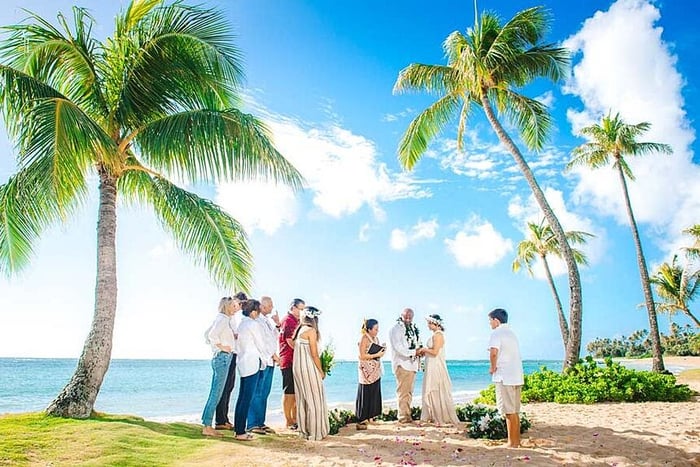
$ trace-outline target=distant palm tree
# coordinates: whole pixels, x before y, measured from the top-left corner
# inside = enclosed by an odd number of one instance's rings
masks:
[[[696,259],[700,258],[700,224],[696,224],[688,229],[683,230],[683,232],[692,236],[694,241],[693,245],[689,247],[684,248],[687,256],[691,259]]]
[[[30,12],[26,22],[3,28],[5,36],[0,43],[0,106],[8,133],[18,149],[17,171],[0,189],[0,271],[11,274],[28,264],[35,241],[51,225],[65,220],[86,203],[91,176],[99,180],[99,202],[97,226],[97,264],[94,319],[73,377],[47,410],[50,414],[80,418],[89,417],[110,362],[117,300],[116,248],[117,200],[150,206],[178,246],[207,268],[218,285],[230,290],[250,289],[252,259],[243,227],[217,205],[175,185],[170,177],[192,181],[244,180],[263,176],[299,189],[303,181],[298,171],[274,148],[268,131],[258,119],[237,109],[242,72],[240,56],[223,15],[215,10],[162,0],[134,0],[116,19],[115,35],[100,43],[92,36],[94,21],[85,9],[74,7],[72,22],[59,12],[57,26]]]
[[[567,167],[584,166],[594,169],[612,164],[613,168],[617,171],[622,188],[625,205],[636,249],[638,265],[650,326],[650,334],[653,358],[652,369],[658,372],[664,371],[663,356],[654,301],[647,268],[638,229],[632,209],[627,184],[627,178],[634,181],[634,176],[624,156],[640,156],[651,153],[671,153],[671,147],[666,144],[651,142],[638,142],[637,138],[647,131],[651,126],[647,121],[635,125],[627,124],[617,114],[613,117],[609,114],[601,119],[601,123],[586,127],[581,130],[582,135],[586,136],[590,141],[574,149],[572,153],[572,158]]]
[[[518,244],[516,257],[512,264],[513,271],[518,272],[524,265],[531,276],[533,275],[532,265],[538,257],[542,263],[555,303],[564,347],[565,351],[568,345],[569,325],[560,298],[553,279],[547,258],[550,254],[561,257],[561,248],[550,226],[546,223],[546,219],[542,219],[539,224],[528,222],[528,229],[527,238]],[[569,245],[585,244],[586,238],[594,235],[580,231],[567,231],[566,235]],[[587,259],[584,253],[580,250],[572,248],[576,262],[583,265],[587,264]]]
[[[657,294],[665,301],[657,304],[658,310],[667,313],[671,316],[677,312],[681,312],[693,321],[696,326],[700,327],[700,320],[692,314],[687,303],[695,299],[700,289],[700,270],[692,272],[688,271],[683,267],[678,264],[676,255],[674,255],[671,264],[664,262],[650,279],[652,283],[656,285]]]
[[[494,13],[484,12],[479,19],[475,6],[475,25],[464,34],[456,30],[448,36],[443,45],[447,60],[447,65],[412,64],[400,71],[393,92],[422,91],[437,95],[438,99],[411,122],[399,145],[399,159],[404,168],[411,170],[427,149],[431,140],[458,116],[457,136],[458,148],[462,148],[467,119],[475,107],[481,107],[496,134],[515,160],[562,248],[562,256],[567,265],[570,291],[570,336],[564,368],[574,364],[579,360],[581,343],[581,312],[582,308],[580,276],[573,253],[566,241],[566,236],[526,160],[496,115],[496,110],[518,128],[521,137],[529,148],[539,151],[543,146],[552,123],[544,104],[518,93],[518,89],[540,77],[557,81],[566,75],[570,59],[569,50],[541,42],[550,22],[549,14],[541,7],[530,8],[519,12],[504,25]]]

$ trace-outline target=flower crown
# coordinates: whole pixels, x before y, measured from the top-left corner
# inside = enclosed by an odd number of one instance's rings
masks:
[[[318,309],[312,306],[308,306],[304,308],[303,313],[305,317],[311,317],[311,318],[320,316],[322,312]]]
[[[426,318],[427,321],[437,325],[441,328],[444,328],[444,322],[442,318],[438,315],[436,314],[432,314],[434,315],[428,315]]]

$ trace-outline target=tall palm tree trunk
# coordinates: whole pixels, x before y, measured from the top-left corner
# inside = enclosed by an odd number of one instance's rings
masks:
[[[657,315],[645,259],[637,226],[630,202],[626,180],[622,166],[618,159],[617,167],[619,177],[622,185],[625,204],[635,245],[639,271],[648,315],[652,345],[652,371],[657,372],[663,372],[665,369],[663,360],[662,349],[658,325]]]
[[[97,395],[110,363],[117,297],[116,254],[116,180],[106,170],[100,169],[100,198],[97,229],[97,275],[95,297],[95,310],[91,329],[86,341],[75,372],[70,381],[45,411],[49,414],[64,417],[87,418],[91,415]]]
[[[544,266],[545,272],[556,306],[563,343],[565,351],[565,353],[568,345],[569,326],[568,326],[566,317],[564,313],[562,304],[557,290],[546,258],[543,254],[541,257]]]
[[[532,191],[549,224],[561,247],[562,256],[567,266],[570,292],[569,335],[563,369],[569,368],[577,363],[580,358],[582,319],[582,301],[580,277],[578,268],[562,227],[547,201],[530,168],[517,147],[498,120],[489,101],[485,90],[481,98],[482,105],[488,120],[501,141],[511,153]]]

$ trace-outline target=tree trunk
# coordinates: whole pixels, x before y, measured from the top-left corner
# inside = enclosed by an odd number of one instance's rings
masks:
[[[561,248],[562,257],[565,261],[567,266],[570,292],[569,335],[563,369],[571,367],[580,360],[582,321],[582,300],[580,276],[576,262],[562,226],[548,203],[529,166],[513,141],[497,119],[485,92],[483,92],[481,100],[485,113],[491,125],[501,141],[513,156],[551,228]]]
[[[568,326],[566,317],[564,313],[562,304],[557,290],[545,255],[541,255],[541,257],[544,267],[546,275],[556,306],[565,353],[568,345],[569,326]]]
[[[665,369],[663,359],[661,342],[659,333],[657,316],[645,259],[637,226],[632,209],[625,177],[622,166],[619,162],[619,157],[616,154],[618,174],[622,185],[625,204],[635,245],[639,271],[647,310],[650,328],[650,336],[652,344],[652,371],[657,372],[663,372]]]
[[[700,320],[696,317],[693,315],[693,313],[686,307],[682,309],[683,313],[692,320],[697,327],[700,328]]]
[[[84,345],[83,351],[74,374],[69,382],[45,411],[49,414],[63,417],[80,418],[88,418],[92,413],[94,404],[110,362],[117,296],[116,255],[116,180],[103,169],[99,169],[100,183],[99,189],[100,200],[97,229],[97,272],[94,315],[91,329]]]

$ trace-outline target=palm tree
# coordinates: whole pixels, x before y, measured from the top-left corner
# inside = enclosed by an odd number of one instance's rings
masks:
[[[700,327],[700,320],[692,314],[688,307],[688,303],[696,298],[698,291],[700,291],[700,270],[692,272],[688,271],[677,263],[677,255],[674,255],[671,264],[667,263],[662,264],[657,271],[650,279],[651,283],[656,285],[657,294],[665,301],[662,303],[658,303],[658,311],[666,312],[671,316],[677,312],[681,312],[693,321],[696,326]]]
[[[48,226],[67,219],[85,203],[94,173],[99,181],[96,288],[93,323],[73,377],[47,409],[50,414],[80,418],[89,417],[110,361],[117,299],[116,253],[115,248],[117,199],[149,205],[179,247],[208,269],[214,281],[228,290],[247,290],[251,283],[252,258],[243,226],[216,205],[170,182],[172,176],[198,182],[263,178],[301,188],[301,174],[274,148],[268,131],[258,119],[237,109],[242,73],[239,50],[233,45],[231,30],[220,12],[178,2],[168,4],[162,0],[134,0],[116,19],[115,35],[101,43],[92,36],[94,21],[85,10],[74,6],[72,22],[59,12],[57,26],[30,12],[26,22],[3,28],[5,36],[0,44],[0,104],[8,134],[17,146],[17,171],[0,189],[0,269],[10,276],[29,262],[34,242]]]
[[[518,244],[516,257],[512,264],[512,270],[517,273],[524,265],[529,274],[533,275],[532,265],[538,257],[543,265],[546,277],[550,287],[555,303],[565,352],[568,345],[569,325],[557,290],[551,272],[547,256],[552,255],[561,257],[561,248],[551,228],[543,217],[539,224],[528,222],[528,236]],[[567,231],[566,236],[567,240],[570,245],[586,243],[586,238],[594,235],[580,231]],[[587,259],[584,253],[580,250],[572,248],[575,259],[578,264],[587,265]]]
[[[529,148],[539,151],[543,146],[552,123],[544,104],[519,93],[517,89],[540,77],[557,81],[566,75],[570,59],[568,50],[541,42],[550,22],[549,14],[541,7],[530,8],[519,12],[504,25],[496,14],[485,12],[478,18],[475,4],[475,25],[464,33],[456,31],[447,36],[443,46],[447,59],[447,65],[412,64],[400,71],[393,92],[424,91],[437,95],[438,99],[411,122],[400,142],[398,152],[400,163],[407,169],[412,169],[427,149],[431,140],[457,117],[457,133],[458,149],[462,148],[467,119],[475,107],[482,107],[489,122],[502,143],[512,155],[562,248],[562,256],[567,265],[570,291],[570,333],[564,368],[568,367],[578,362],[581,348],[581,317],[582,307],[580,278],[573,252],[567,242],[565,233],[536,180],[526,160],[496,115],[496,110],[518,128],[520,136]]]
[[[688,229],[683,230],[683,232],[692,236],[694,240],[694,242],[692,246],[684,248],[689,260],[696,259],[700,258],[700,224],[696,224]]]
[[[566,168],[583,165],[593,169],[605,166],[612,163],[613,168],[617,171],[622,188],[625,205],[636,249],[638,265],[650,326],[650,334],[653,358],[652,367],[653,371],[662,372],[664,368],[662,350],[654,301],[650,284],[649,277],[638,229],[630,202],[627,184],[627,178],[634,180],[634,176],[624,156],[640,156],[654,152],[671,153],[671,147],[666,144],[651,142],[638,142],[637,137],[649,130],[650,125],[647,121],[635,125],[627,124],[617,114],[613,117],[609,114],[602,118],[601,124],[594,124],[581,130],[582,135],[588,137],[590,141],[574,149],[572,153],[572,159]]]

